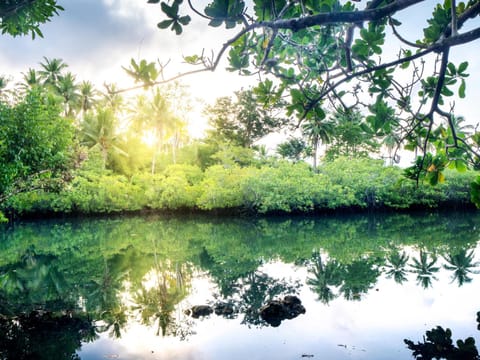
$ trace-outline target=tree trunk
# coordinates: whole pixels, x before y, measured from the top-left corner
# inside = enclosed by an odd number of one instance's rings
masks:
[[[315,139],[313,146],[314,146],[313,163],[313,167],[315,174],[317,171],[317,167],[318,149],[319,143],[318,138],[316,141]]]

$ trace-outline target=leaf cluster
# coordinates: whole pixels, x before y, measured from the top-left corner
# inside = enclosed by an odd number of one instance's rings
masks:
[[[422,343],[418,342],[417,344],[410,340],[405,339],[404,342],[412,352],[413,356],[417,359],[429,360],[434,359],[445,359],[449,360],[466,359],[474,360],[479,358],[478,350],[475,345],[475,340],[471,337],[464,340],[458,340],[454,346],[451,338],[452,334],[451,330],[447,328],[446,330],[439,326],[437,327],[426,332],[426,340]]]
[[[183,26],[185,26],[189,24],[192,18],[188,15],[179,16],[179,7],[184,0],[174,0],[172,5],[168,5],[168,3],[164,1],[156,0],[148,0],[148,4],[156,4],[160,3],[161,9],[163,13],[167,16],[167,19],[162,21],[157,24],[158,28],[165,29],[169,27],[178,35],[182,34],[183,30]]]
[[[18,36],[30,34],[34,40],[36,36],[43,37],[43,35],[39,26],[49,21],[54,16],[59,14],[59,12],[64,10],[63,6],[58,5],[57,0],[38,0],[34,1],[14,0],[0,2],[0,27],[2,34],[8,34],[14,36]]]

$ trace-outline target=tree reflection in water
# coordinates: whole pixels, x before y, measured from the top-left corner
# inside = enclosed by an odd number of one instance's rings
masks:
[[[316,306],[330,305],[340,300],[360,300],[373,289],[382,276],[404,286],[409,280],[408,273],[423,289],[431,288],[440,273],[449,274],[454,286],[463,286],[473,280],[479,266],[475,259],[478,234],[472,234],[470,225],[457,227],[458,239],[436,240],[444,231],[434,217],[432,226],[425,225],[426,233],[434,232],[432,244],[417,232],[403,244],[405,232],[392,241],[392,233],[375,227],[378,222],[368,222],[368,232],[362,227],[366,221],[348,222],[348,242],[336,233],[337,221],[318,227],[313,219],[308,224],[291,221],[271,226],[264,219],[261,226],[240,227],[243,223],[190,225],[186,223],[161,224],[134,222],[132,229],[126,228],[123,221],[97,229],[91,225],[79,235],[61,227],[55,229],[55,241],[36,240],[33,230],[25,236],[25,246],[15,245],[16,238],[3,242],[0,258],[0,359],[24,359],[31,358],[74,359],[83,342],[95,341],[102,334],[115,338],[121,337],[128,324],[134,321],[153,328],[156,335],[185,339],[193,334],[195,320],[186,316],[182,310],[188,304],[194,274],[201,274],[211,282],[214,289],[207,304],[224,306],[217,314],[251,327],[262,327],[267,325],[259,316],[260,309],[270,301],[311,290],[318,301]],[[299,274],[306,274],[304,279],[286,277],[269,271],[269,263],[284,262],[300,268]],[[127,234],[146,232],[145,237],[132,239]],[[49,246],[41,249],[28,244],[43,242]],[[411,225],[408,218],[402,218],[402,226]],[[50,356],[42,358],[42,348]],[[228,247],[221,240],[225,237]],[[417,242],[411,238],[422,238]]]
[[[132,308],[133,312],[138,313],[142,324],[150,326],[156,325],[156,335],[168,336],[166,335],[177,336],[184,339],[192,333],[190,329],[190,324],[179,312],[178,316],[173,315],[176,307],[189,293],[190,285],[191,271],[188,266],[179,264],[172,264],[167,261],[163,262],[155,261],[155,267],[146,276],[147,280],[143,282],[133,295],[133,304]]]
[[[404,251],[401,252],[393,248],[391,252],[387,257],[385,267],[386,271],[385,272],[387,278],[393,278],[396,283],[400,284],[404,283],[407,279],[407,268],[406,268],[409,257]]]
[[[435,328],[427,331],[423,342],[419,342],[415,343],[409,339],[405,339],[404,342],[411,351],[413,356],[418,360],[446,359],[447,360],[478,360],[480,359],[478,351],[473,337],[469,337],[464,340],[458,339],[454,345],[451,336],[452,338],[452,333],[450,329],[443,329],[440,325]],[[477,321],[480,313],[477,313]]]
[[[441,269],[436,264],[438,259],[434,254],[430,255],[424,250],[419,250],[419,258],[413,258],[413,264],[410,265],[411,269],[410,271],[416,274],[417,283],[426,289],[432,286],[432,280],[437,280],[437,277],[434,275]]]
[[[312,275],[306,279],[306,283],[310,288],[318,297],[321,302],[327,304],[342,294],[346,300],[360,300],[362,294],[366,294],[369,290],[373,288],[381,272],[380,271],[379,265],[375,259],[365,258],[353,261],[348,264],[338,264],[335,260],[331,260],[324,264],[321,255],[315,251],[307,266],[309,274]],[[337,289],[337,294],[334,293],[334,288]]]
[[[47,360],[69,360],[80,359],[75,352],[81,347],[82,343],[92,341],[96,339],[95,330],[90,320],[84,315],[79,316],[72,314],[63,315],[45,311],[33,311],[28,314],[22,314],[13,318],[9,318],[0,316],[0,358],[7,360],[22,360],[26,359]]]
[[[307,264],[308,272],[311,276],[307,277],[306,284],[310,286],[310,288],[317,296],[318,300],[325,304],[327,304],[334,299],[338,297],[338,294],[335,294],[333,287],[337,287],[341,285],[342,281],[342,272],[341,265],[334,260],[330,261],[325,264],[319,251],[315,251],[311,259]]]
[[[473,250],[470,250],[467,254],[467,249],[463,249],[454,255],[452,254],[448,254],[443,258],[448,262],[444,266],[444,268],[453,272],[452,281],[456,281],[459,286],[461,286],[465,283],[468,283],[472,281],[472,278],[468,274],[477,274],[480,272],[473,270],[479,266],[479,262],[474,262],[474,257],[475,255]]]

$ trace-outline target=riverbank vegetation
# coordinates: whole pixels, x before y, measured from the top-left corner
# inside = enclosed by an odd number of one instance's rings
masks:
[[[451,136],[450,129],[442,128],[435,133],[436,139],[427,153],[419,157],[411,167],[404,169],[394,165],[400,153],[394,149],[401,144],[393,133],[375,131],[376,118],[362,114],[360,110],[334,111],[319,118],[307,119],[300,125],[284,111],[285,103],[280,98],[267,107],[262,100],[261,86],[239,91],[232,97],[219,98],[204,110],[210,126],[203,137],[194,138],[189,130],[196,119],[190,119],[191,101],[186,88],[178,83],[124,96],[108,84],[102,93],[89,81],[80,82],[61,59],[44,59],[39,70],[29,69],[20,82],[9,87],[5,79],[0,101],[0,211],[11,217],[60,214],[83,215],[145,211],[208,211],[256,214],[301,213],[343,210],[374,210],[437,209],[447,207],[470,208],[478,199],[478,174],[465,158],[446,159],[445,148]],[[472,141],[480,141],[478,133],[461,118],[455,118],[456,134]],[[283,141],[274,149],[267,150],[264,140],[269,135],[283,133]],[[401,151],[422,151],[410,141]]]
[[[16,194],[3,204],[3,210],[11,214],[25,215],[60,214],[84,215],[144,211],[204,211],[256,213],[264,214],[279,213],[301,213],[342,210],[392,210],[415,209],[473,208],[470,198],[470,185],[477,175],[474,171],[459,172],[447,170],[445,182],[436,186],[422,183],[418,186],[412,181],[405,178],[401,169],[397,167],[385,167],[380,160],[339,158],[319,168],[319,173],[314,172],[307,164],[279,161],[268,165],[247,167],[214,165],[203,171],[195,165],[170,165],[162,172],[152,175],[147,173],[134,175],[130,177],[106,172],[79,171],[71,182],[58,192],[41,189]]]

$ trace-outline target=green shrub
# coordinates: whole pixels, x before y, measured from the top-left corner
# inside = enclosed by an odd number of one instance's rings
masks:
[[[3,204],[0,210],[21,214],[64,213],[78,213],[85,214],[108,213],[146,209],[163,210],[196,209],[207,210],[230,209],[243,209],[264,214],[278,212],[309,212],[315,210],[336,210],[346,208],[388,208],[392,209],[437,208],[443,206],[471,206],[471,185],[478,175],[475,171],[458,172],[449,170],[445,172],[446,181],[435,186],[424,183],[418,184],[404,177],[400,168],[383,166],[380,160],[339,158],[334,161],[322,165],[316,174],[306,163],[293,163],[281,161],[260,168],[216,165],[210,167],[203,173],[199,167],[191,165],[171,165],[166,167],[162,174],[138,174],[129,178],[104,172],[82,170],[59,194],[40,190],[17,194]]]
[[[244,184],[250,177],[255,175],[257,169],[253,168],[242,168],[235,166],[226,168],[220,165],[213,165],[205,171],[205,176],[203,180],[199,185],[201,193],[197,201],[198,208],[205,210],[222,209],[237,208],[244,206],[243,188]]]

